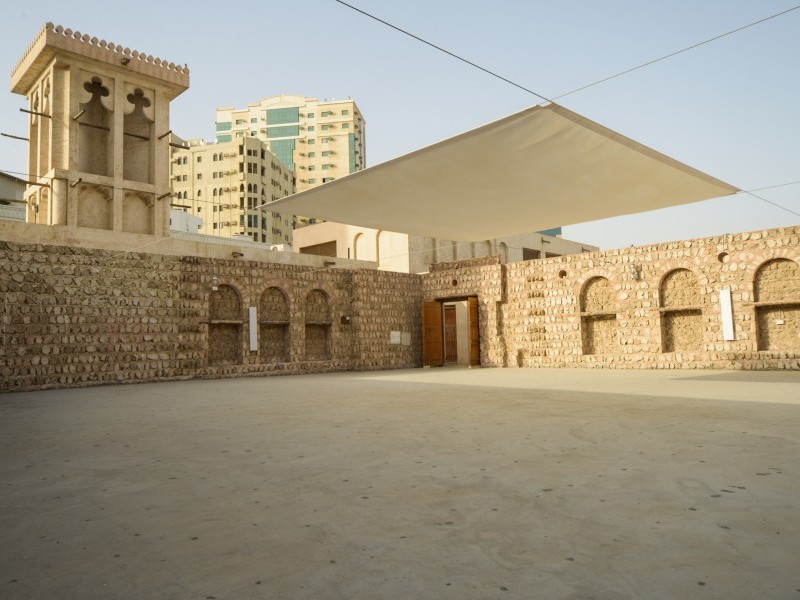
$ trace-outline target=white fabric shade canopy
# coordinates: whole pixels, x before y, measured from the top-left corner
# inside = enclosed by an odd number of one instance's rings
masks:
[[[451,240],[476,241],[668,207],[736,193],[738,189],[657,152],[553,103],[543,106],[535,106],[495,122],[359,172],[269,204],[269,210],[379,229]]]

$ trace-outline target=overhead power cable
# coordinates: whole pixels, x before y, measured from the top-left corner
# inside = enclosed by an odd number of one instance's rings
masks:
[[[550,99],[526,87],[462,57],[380,18],[342,0],[334,0],[337,2],[376,21],[400,32],[499,79],[548,102],[553,101],[589,88],[662,61],[688,51],[757,25],[781,16],[793,11],[800,9],[800,5],[798,5],[707,39],[625,70],[559,95]]]
[[[335,0],[335,1],[387,26],[440,51],[488,74],[514,86],[539,98],[547,102],[553,102],[549,98],[479,65],[443,48],[416,35],[375,16],[341,0]]]
[[[627,74],[673,57],[733,34],[786,14],[793,11],[800,9],[800,4],[788,9],[731,30],[713,37],[686,47],[633,67],[627,69],[557,96],[555,98],[556,100],[587,89]]]
[[[800,180],[796,180],[794,181],[757,188],[753,188],[744,192],[747,193],[761,191],[780,187],[784,187],[793,185],[800,184]]]
[[[779,208],[796,216],[800,217],[800,213],[779,204],[766,199],[761,196],[754,193],[750,191],[746,191],[742,190],[744,191],[739,192],[750,196],[760,200],[775,207]]]

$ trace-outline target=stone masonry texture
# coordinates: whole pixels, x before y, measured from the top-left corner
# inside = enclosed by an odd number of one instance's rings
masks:
[[[800,226],[782,228],[504,264],[483,259],[438,265],[423,280],[424,300],[478,295],[480,307],[481,362],[482,366],[521,367],[691,368],[744,369],[800,369]],[[735,340],[723,340],[719,290],[731,290]]]
[[[251,261],[108,251],[64,246],[0,242],[0,391],[130,382],[420,367],[422,301],[478,297],[481,365],[501,367],[540,367],[800,369],[800,226],[503,264],[497,256],[435,265],[423,276],[373,270],[329,269]],[[719,290],[731,290],[735,340],[723,340]],[[248,307],[257,308],[258,350],[250,351]],[[390,333],[401,332],[410,343],[390,344]]]

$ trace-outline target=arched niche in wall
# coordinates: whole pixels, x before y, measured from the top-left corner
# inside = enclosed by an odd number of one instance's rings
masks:
[[[765,263],[757,270],[754,280],[754,293],[758,351],[800,351],[800,266],[792,260],[784,258],[776,258]]]
[[[241,299],[236,289],[228,285],[219,285],[217,289],[211,291],[209,301],[208,361],[210,365],[242,364],[242,333],[243,325],[242,320]]]
[[[29,116],[29,139],[28,172],[32,174],[40,174],[39,161],[39,139],[40,123],[43,118],[34,113],[41,112],[41,98],[39,89],[35,89],[30,95],[29,100],[29,108],[32,112]]]
[[[92,76],[81,85],[81,97],[84,101],[80,103],[80,115],[76,120],[78,124],[78,141],[77,166],[79,171],[104,176],[111,176],[113,169],[113,134],[112,125],[113,95],[113,86],[98,76]]]
[[[310,361],[329,360],[331,356],[331,313],[328,295],[323,290],[315,289],[307,293],[305,305],[305,358]]]
[[[681,268],[670,271],[663,277],[659,288],[662,340],[662,351],[666,353],[685,351],[698,351],[703,349],[703,336],[702,303],[699,285],[696,276],[688,269]]]
[[[486,257],[492,255],[492,245],[490,240],[486,240],[481,242],[474,242],[473,247],[473,256],[476,258]]]
[[[152,92],[146,93],[141,88],[135,87],[127,91],[124,119],[123,150],[123,177],[127,180],[152,183],[153,177],[153,129],[154,117],[153,96]]]
[[[508,245],[504,242],[500,242],[498,245],[498,254],[502,263],[505,264],[508,262]]]
[[[612,354],[618,352],[617,341],[616,302],[614,290],[608,279],[598,276],[590,279],[584,284],[580,297],[582,344],[582,352],[587,355],[600,354]]]
[[[352,244],[353,250],[353,258],[357,260],[370,260],[369,255],[367,238],[365,234],[361,232],[354,235]]]
[[[78,188],[78,225],[82,227],[89,227],[99,229],[112,230],[112,209],[113,189],[108,186],[102,186],[93,184],[83,183]]]
[[[288,297],[284,291],[277,287],[269,287],[261,295],[259,308],[260,322],[260,350],[262,362],[287,362],[290,357],[290,310]]]
[[[40,176],[45,174],[50,170],[51,156],[50,150],[51,126],[51,118],[41,118],[41,144],[39,154],[39,169],[38,173]],[[42,103],[41,112],[48,115],[52,115],[50,78],[43,80],[42,87]]]
[[[141,192],[136,192],[126,191],[123,206],[123,231],[135,233],[149,234],[153,233],[154,225],[153,212],[155,200],[154,195]]]

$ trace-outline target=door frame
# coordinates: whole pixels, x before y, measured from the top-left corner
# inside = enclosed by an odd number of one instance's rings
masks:
[[[422,303],[422,344],[423,366],[427,367],[436,366],[443,366],[445,362],[444,331],[444,303],[466,301],[468,305],[468,326],[470,338],[470,346],[469,367],[480,366],[480,323],[479,296],[475,294],[446,297],[438,297]],[[434,304],[438,304],[438,318],[431,313]]]

